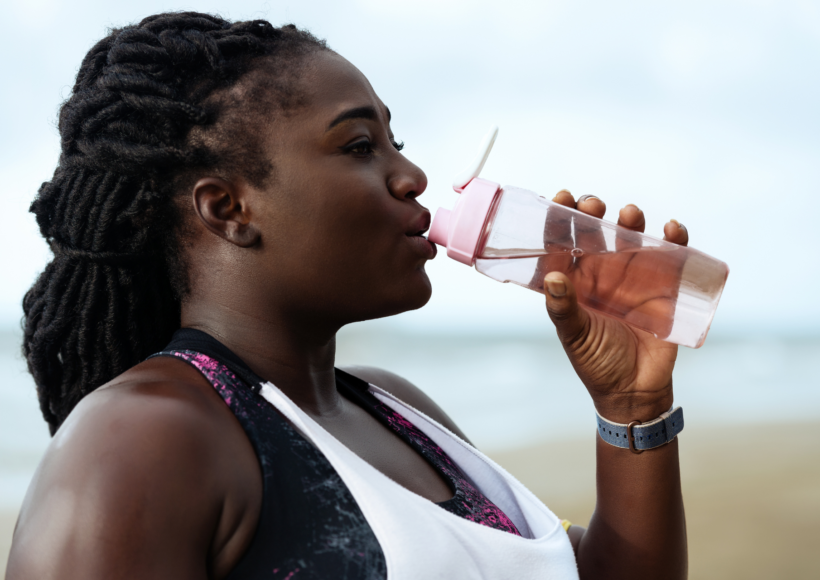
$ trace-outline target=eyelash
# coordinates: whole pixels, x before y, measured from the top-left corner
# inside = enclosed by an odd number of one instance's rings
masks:
[[[361,155],[368,155],[373,152],[373,148],[372,143],[368,140],[362,140],[354,143],[346,147],[345,150],[348,153],[356,153],[356,150],[363,147],[367,147],[367,151],[363,153],[358,153]],[[403,141],[402,142],[398,142],[394,140],[391,140],[391,145],[398,151],[402,151],[405,145]]]

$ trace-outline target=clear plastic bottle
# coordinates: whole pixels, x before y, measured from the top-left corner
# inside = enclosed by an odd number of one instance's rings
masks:
[[[461,196],[453,210],[440,209],[436,214],[428,238],[436,244],[447,247],[448,256],[468,265],[474,265],[478,271],[500,282],[511,282],[542,293],[545,274],[555,271],[564,272],[574,283],[580,304],[618,319],[670,342],[695,348],[703,345],[729,272],[727,264],[695,249],[681,246],[630,230],[552,202],[529,191],[471,177],[466,185],[455,184]],[[480,164],[471,172],[478,174],[488,153],[491,141]]]

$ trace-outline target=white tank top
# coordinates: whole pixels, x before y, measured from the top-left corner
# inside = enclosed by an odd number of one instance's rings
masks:
[[[523,485],[498,465],[435,421],[372,384],[368,387],[371,393],[409,421],[444,450],[472,484],[505,513],[515,524],[521,536],[475,523],[451,513],[391,480],[347,448],[299,408],[271,383],[264,383],[260,394],[277,409],[310,441],[321,451],[347,486],[377,538],[384,554],[388,580],[478,579],[497,580],[505,579],[578,580],[578,573],[572,547],[559,519]]]

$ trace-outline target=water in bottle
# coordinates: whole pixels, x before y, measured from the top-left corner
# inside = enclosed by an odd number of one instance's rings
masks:
[[[461,194],[454,210],[439,209],[436,214],[428,238],[435,243],[446,247],[449,256],[498,281],[509,282],[543,293],[545,274],[556,271],[564,273],[573,281],[580,303],[586,307],[618,319],[667,341],[696,348],[703,345],[728,275],[728,265],[693,248],[685,247],[630,230],[555,203],[524,189],[500,185],[477,177],[495,138],[493,133],[485,142],[483,154],[471,170],[456,182],[455,187]]]

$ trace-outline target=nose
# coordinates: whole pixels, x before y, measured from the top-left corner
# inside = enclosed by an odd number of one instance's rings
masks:
[[[398,166],[393,174],[388,180],[388,188],[391,194],[396,198],[400,200],[411,200],[417,198],[426,190],[428,182],[426,174],[417,166],[408,160],[403,155],[398,154],[400,161]]]

